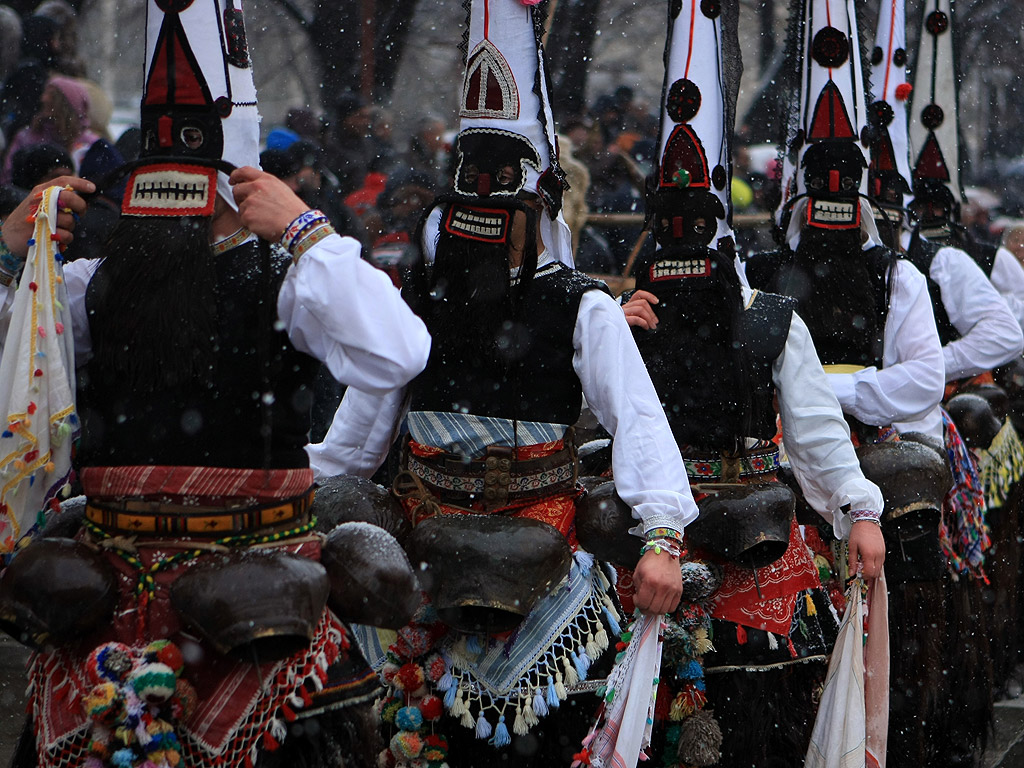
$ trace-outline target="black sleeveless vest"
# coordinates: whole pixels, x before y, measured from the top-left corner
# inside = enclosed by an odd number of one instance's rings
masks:
[[[294,349],[283,331],[273,328],[277,318],[276,298],[291,259],[284,253],[271,252],[271,273],[264,279],[258,245],[252,241],[216,256],[219,339],[213,387],[198,384],[140,393],[108,376],[98,377],[88,363],[78,378],[79,411],[84,425],[77,463],[81,466],[170,465],[251,468],[297,468],[309,466],[303,446],[307,443],[312,397],[311,385],[320,361]],[[272,393],[270,408],[271,438],[269,456],[265,455],[262,427],[265,414],[259,394],[265,377]],[[88,311],[102,292],[97,274],[87,287],[86,306]],[[270,296],[271,305],[261,311],[261,295]]]
[[[582,388],[572,364],[574,354],[573,339],[580,302],[584,293],[591,290],[608,290],[604,284],[557,262],[539,269],[521,298],[520,325],[511,336],[510,363],[507,367],[492,359],[482,350],[468,350],[451,340],[434,336],[427,368],[413,381],[411,410],[466,413],[481,416],[572,425],[579,419],[582,402]]]
[[[939,250],[946,246],[926,240],[915,233],[912,238],[906,257],[926,278],[928,288],[940,341],[943,346],[960,338],[960,334],[950,320],[941,298],[941,290],[939,286],[930,276],[930,267]]]
[[[634,328],[634,334],[678,444],[733,452],[736,438],[772,439],[776,432],[772,367],[786,344],[796,302],[793,298],[757,291],[751,304],[742,313],[733,334],[735,347],[731,350],[710,351],[696,329],[671,325],[661,320],[655,332]],[[736,381],[732,371],[720,362],[735,357],[746,373],[746,381]],[[666,333],[672,340],[671,347],[657,341],[654,335]]]

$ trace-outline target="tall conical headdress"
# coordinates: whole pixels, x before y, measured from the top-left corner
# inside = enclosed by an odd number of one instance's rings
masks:
[[[794,32],[797,36],[795,61],[799,69],[799,99],[790,106],[792,114],[783,167],[781,218],[796,198],[805,194],[810,199],[806,211],[806,224],[834,230],[860,227],[859,195],[867,192],[863,170],[867,167],[867,157],[862,138],[866,138],[867,115],[857,19],[853,0],[797,0]]]
[[[959,217],[959,206],[964,197],[960,178],[958,100],[952,12],[950,0],[927,0],[923,15],[923,23],[914,75],[915,88],[910,124],[910,143],[915,156],[913,171],[913,191],[917,210],[924,228],[938,228]]]
[[[571,237],[560,212],[565,176],[557,162],[557,147],[542,45],[543,18],[535,12],[534,3],[517,0],[472,0],[469,4],[468,32],[464,41],[466,48],[466,71],[460,99],[460,130],[455,143],[456,167],[454,185],[456,194],[468,199],[511,198],[525,192],[540,195],[547,213],[541,216],[540,227],[545,244],[557,259],[572,265]],[[486,233],[503,228],[497,213],[492,223],[482,211],[467,218],[460,213],[445,225],[463,229],[465,237],[486,237]]]
[[[147,8],[146,76],[141,108],[142,143],[139,166],[131,175],[121,210],[128,215],[211,215],[217,191],[234,206],[226,176],[221,172],[219,185],[217,167],[259,164],[259,116],[240,0],[149,0]]]
[[[874,48],[872,54],[871,104],[868,116],[872,126],[871,161],[869,171],[869,195],[886,208],[903,208],[904,194],[910,193],[910,179],[908,131],[906,105],[912,89],[907,80],[905,0],[882,0],[879,11]]]
[[[653,216],[657,240],[662,244],[682,240],[691,220],[698,217],[706,220],[707,232],[703,244],[713,243],[720,250],[732,251],[733,245],[730,186],[731,176],[730,148],[738,77],[726,77],[723,49],[722,3],[718,0],[670,0],[665,55],[665,76],[662,91],[658,165],[651,186],[648,202],[649,216]]]

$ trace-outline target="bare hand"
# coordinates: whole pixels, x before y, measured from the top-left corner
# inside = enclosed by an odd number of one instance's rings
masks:
[[[647,330],[652,330],[657,327],[658,319],[651,306],[659,303],[658,298],[651,293],[643,290],[637,290],[623,308],[627,323],[631,326],[637,326]]]
[[[310,208],[280,179],[250,166],[235,169],[229,179],[243,226],[263,239],[270,241],[279,240],[293,220]]]
[[[849,553],[848,568],[851,575],[856,573],[858,560],[863,564],[862,576],[867,580],[876,579],[881,571],[885,555],[885,544],[880,527],[871,521],[860,521],[853,524],[849,539]]]
[[[649,549],[642,557],[634,572],[635,604],[643,613],[659,615],[674,611],[678,605],[682,595],[682,584],[679,560],[666,552],[658,553]]]
[[[61,176],[35,187],[3,222],[3,239],[9,250],[20,258],[25,259],[29,251],[28,241],[33,235],[36,224],[28,219],[35,214],[41,201],[43,191],[50,187],[61,187],[70,186],[71,190],[62,190],[59,195],[56,234],[62,246],[66,246],[72,242],[76,221],[75,217],[85,212],[87,203],[78,193],[91,194],[96,188],[93,182],[77,177]]]

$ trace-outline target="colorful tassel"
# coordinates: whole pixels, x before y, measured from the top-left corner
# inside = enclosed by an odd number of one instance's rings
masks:
[[[494,746],[500,748],[506,746],[511,743],[511,737],[505,724],[505,716],[501,715],[494,732],[494,736],[490,739],[489,743]]]
[[[492,727],[482,711],[476,720],[475,734],[475,738],[484,740],[489,738],[492,734]]]

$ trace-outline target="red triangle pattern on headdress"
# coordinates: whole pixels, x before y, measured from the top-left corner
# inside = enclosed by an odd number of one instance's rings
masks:
[[[178,15],[168,13],[163,20],[146,86],[143,106],[171,104],[178,105],[208,105],[212,103],[209,91],[188,41]]]
[[[857,139],[857,134],[851,121],[840,90],[833,81],[829,81],[823,88],[815,106],[807,139],[811,141],[826,139]]]
[[[871,163],[871,169],[876,172],[889,171],[896,171],[898,170],[894,151],[891,138],[887,129],[881,128],[881,134],[876,141],[872,142],[871,151],[872,156]]]
[[[468,117],[486,117],[515,120],[519,115],[519,96],[514,76],[508,63],[497,48],[488,40],[483,40],[472,53],[467,63],[467,70],[461,114]]]
[[[678,124],[673,129],[667,142],[661,163],[659,187],[676,187],[674,176],[681,168],[689,173],[688,188],[710,188],[708,164],[705,152],[699,138],[688,124]]]
[[[929,132],[928,137],[919,155],[914,171],[914,179],[933,179],[945,182],[950,181],[949,170],[934,132]]]

